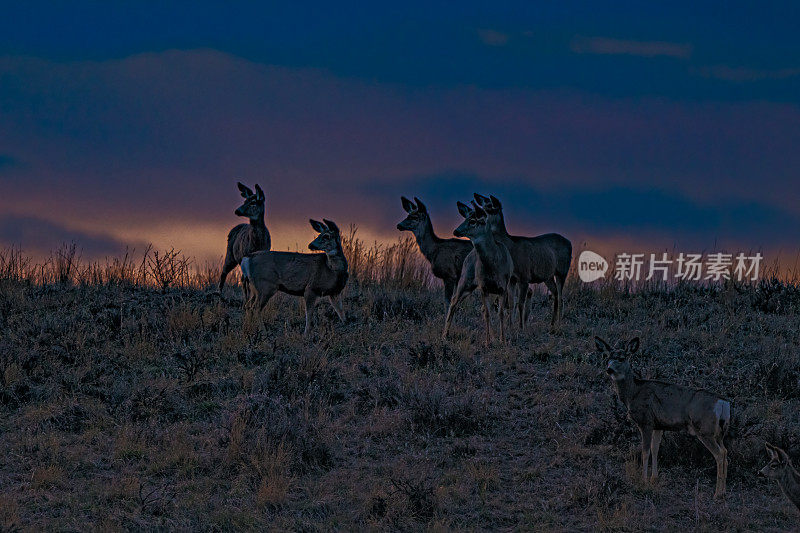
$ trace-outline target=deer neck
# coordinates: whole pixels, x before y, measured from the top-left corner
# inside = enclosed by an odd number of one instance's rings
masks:
[[[439,243],[442,241],[435,233],[429,217],[426,217],[424,223],[413,232],[420,250],[424,257],[429,260],[434,255]]]
[[[800,502],[800,475],[790,463],[784,469],[782,474],[778,481],[779,485],[786,496],[795,503]]]
[[[500,256],[500,248],[495,240],[494,236],[491,231],[487,231],[476,237],[471,238],[471,240],[478,256],[481,260],[483,262],[490,265],[494,263],[493,259]]]
[[[346,273],[348,268],[348,264],[343,252],[341,246],[337,246],[334,250],[325,253],[327,266],[335,273]]]
[[[618,380],[613,380],[620,400],[629,408],[631,400],[635,394],[638,387],[634,377],[631,375],[627,375],[624,379]]]
[[[267,229],[265,224],[263,212],[261,216],[256,219],[250,219],[250,227],[252,232],[253,238],[259,246],[263,245],[266,241],[267,235]]]
[[[502,211],[501,211],[495,215],[492,224],[492,231],[497,235],[506,238],[510,237],[508,232],[505,225],[504,218]]]

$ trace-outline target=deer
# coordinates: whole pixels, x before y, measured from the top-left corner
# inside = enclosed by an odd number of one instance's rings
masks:
[[[243,274],[250,282],[254,291],[254,310],[260,313],[275,293],[279,291],[287,294],[303,297],[305,304],[305,328],[302,336],[308,336],[310,329],[312,312],[319,298],[327,297],[340,321],[344,324],[345,318],[341,300],[341,294],[348,280],[348,265],[342,247],[340,230],[333,221],[325,219],[321,222],[310,219],[311,227],[320,234],[307,246],[311,250],[325,253],[311,253],[260,251],[247,255],[242,259],[241,266]]]
[[[488,215],[489,223],[496,237],[504,243],[511,253],[518,282],[514,292],[516,310],[519,314],[519,327],[523,328],[527,320],[529,292],[529,284],[542,283],[546,285],[553,297],[553,309],[550,328],[554,328],[560,322],[563,315],[563,289],[571,263],[572,251],[571,242],[560,234],[550,233],[534,237],[513,236],[508,233],[505,225],[501,202],[492,195],[487,197],[474,192],[474,200]]]
[[[634,374],[629,359],[638,350],[640,343],[638,336],[631,340],[622,348],[613,349],[606,341],[596,336],[595,343],[598,352],[609,356],[606,371],[613,381],[619,398],[626,407],[629,418],[637,425],[641,436],[642,480],[648,482],[648,461],[652,457],[652,481],[658,477],[658,453],[663,431],[685,431],[694,436],[710,451],[716,462],[717,471],[714,499],[720,499],[725,493],[728,464],[727,451],[723,442],[731,421],[731,401],[711,392],[660,381],[641,379]]]
[[[794,467],[790,458],[783,449],[765,442],[765,446],[770,458],[769,463],[759,471],[759,476],[776,480],[784,495],[800,510],[800,474]]]
[[[500,299],[498,307],[500,340],[505,343],[504,324],[504,312],[511,286],[516,282],[513,273],[514,267],[510,252],[504,244],[496,240],[488,222],[486,212],[477,205],[472,208],[460,202],[457,202],[458,211],[465,220],[454,231],[455,237],[468,237],[473,246],[475,262],[470,261],[471,255],[466,258],[462,267],[462,272],[457,287],[451,298],[448,308],[442,338],[446,339],[454,311],[459,302],[463,299],[474,284],[480,294],[483,310],[483,315],[486,326],[486,346],[490,343],[491,332],[488,299],[490,294],[498,295]],[[468,270],[474,265],[474,274]]]
[[[265,196],[259,185],[255,185],[256,193],[238,181],[237,186],[244,200],[243,204],[235,210],[235,215],[249,218],[249,223],[240,224],[231,229],[228,235],[226,254],[220,277],[218,289],[221,293],[228,275],[242,260],[246,255],[258,251],[269,251],[271,246],[271,238],[264,221],[265,207]],[[242,284],[245,306],[249,298],[249,281],[243,271]]]
[[[407,214],[406,218],[397,224],[397,229],[401,231],[412,231],[421,253],[429,263],[433,274],[436,278],[441,279],[444,285],[444,294],[447,305],[449,303],[460,276],[465,257],[473,250],[473,246],[468,240],[460,239],[446,239],[438,237],[434,231],[426,206],[415,196],[413,202],[403,196],[401,200],[402,206]]]

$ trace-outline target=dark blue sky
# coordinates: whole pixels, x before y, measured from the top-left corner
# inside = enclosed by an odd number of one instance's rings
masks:
[[[319,215],[359,225],[368,235],[391,237],[401,194],[425,196],[437,210],[434,221],[448,235],[457,221],[452,202],[477,190],[504,196],[510,226],[520,234],[558,230],[578,241],[709,248],[718,242],[730,247],[796,250],[800,224],[800,197],[797,193],[800,134],[800,8],[797,3],[704,5],[673,3],[487,3],[377,5],[216,6],[201,2],[120,4],[101,2],[47,3],[27,2],[5,8],[0,24],[0,197],[0,245],[18,241],[31,250],[50,248],[53,235],[74,235],[93,254],[112,253],[126,243],[174,244],[201,256],[222,255],[224,234],[235,223],[236,179],[261,183],[267,192],[269,221],[279,245],[290,246],[308,237],[303,221]]]

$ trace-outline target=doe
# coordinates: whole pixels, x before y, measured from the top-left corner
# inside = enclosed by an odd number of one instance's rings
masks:
[[[723,440],[731,421],[731,406],[730,401],[710,392],[660,381],[640,379],[634,375],[628,358],[638,350],[640,342],[638,337],[633,339],[622,349],[613,349],[601,337],[595,337],[595,344],[600,353],[608,354],[609,358],[606,371],[613,380],[620,400],[626,405],[630,419],[638,426],[642,439],[641,448],[643,475],[644,482],[648,481],[648,462],[652,455],[652,479],[657,478],[658,472],[657,458],[663,430],[685,431],[694,436],[711,452],[716,461],[717,471],[714,498],[720,498],[725,494],[728,463],[727,452]]]
[[[242,260],[241,267],[244,276],[249,279],[255,292],[255,311],[260,312],[277,291],[297,296],[303,296],[305,303],[305,327],[303,335],[309,335],[311,316],[315,304],[320,297],[328,297],[331,305],[341,321],[344,322],[344,314],[341,303],[341,294],[348,280],[348,264],[343,252],[340,231],[334,222],[324,219],[324,223],[310,219],[310,224],[319,234],[308,246],[310,250],[323,251],[323,254],[314,254],[291,252],[262,251],[247,256]]]

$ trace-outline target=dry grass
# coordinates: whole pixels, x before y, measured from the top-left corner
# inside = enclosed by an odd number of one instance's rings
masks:
[[[243,319],[236,286],[225,289],[226,303],[209,292],[217,272],[207,266],[201,270],[175,253],[159,254],[159,262],[174,260],[177,274],[160,279],[148,261],[127,257],[90,265],[63,249],[64,258],[36,265],[17,250],[0,252],[0,529],[362,529],[709,530],[792,530],[799,516],[774,484],[756,479],[755,472],[766,460],[765,439],[800,454],[800,285],[772,278],[749,286],[619,287],[610,282],[594,289],[569,281],[562,331],[549,334],[549,301],[537,294],[530,324],[524,332],[513,331],[508,345],[481,346],[481,317],[470,299],[456,318],[450,341],[440,341],[444,302],[411,244],[365,247],[352,233],[347,248],[354,274],[345,299],[347,324],[339,325],[331,309],[319,306],[319,328],[303,339],[301,305],[294,299],[278,296],[265,312],[265,325]],[[653,487],[639,481],[638,436],[620,407],[591,340],[595,333],[614,340],[640,335],[644,346],[634,365],[642,375],[712,389],[733,399],[734,424],[728,442],[731,460],[728,499],[721,505],[712,501],[714,462],[692,436],[665,435],[660,458],[662,477]]]

